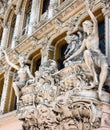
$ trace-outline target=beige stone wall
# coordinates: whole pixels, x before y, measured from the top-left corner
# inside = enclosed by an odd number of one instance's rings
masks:
[[[22,122],[20,122],[16,116],[16,112],[10,112],[10,113],[2,115],[1,117],[0,115],[0,130],[22,130]]]

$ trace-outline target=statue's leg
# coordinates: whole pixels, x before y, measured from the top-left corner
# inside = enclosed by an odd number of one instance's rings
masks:
[[[106,61],[105,61],[101,63],[101,71],[99,79],[100,80],[98,89],[99,97],[101,97],[102,93],[102,88],[105,81],[107,77],[108,69],[108,63],[107,65]]]
[[[15,93],[15,94],[17,98],[17,102],[18,104],[21,94],[21,93],[18,87],[19,83],[17,82],[13,82],[13,86]]]
[[[93,60],[91,56],[91,52],[89,50],[85,50],[84,53],[84,59],[87,66],[93,77],[94,82],[93,83],[94,87],[96,85],[98,85],[97,73],[96,72]]]

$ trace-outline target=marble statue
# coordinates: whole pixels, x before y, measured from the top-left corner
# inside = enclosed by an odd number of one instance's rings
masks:
[[[73,34],[73,35],[69,32],[67,32],[67,37],[66,35],[65,39],[68,45],[66,50],[64,54],[65,54],[65,58],[68,58],[74,51],[75,53],[75,49],[76,51],[78,47],[76,46],[80,46],[77,44],[81,44],[79,42],[79,37],[77,35]]]
[[[108,68],[107,60],[106,59],[105,55],[103,55],[99,48],[99,41],[98,28],[98,24],[97,20],[92,12],[89,8],[89,5],[87,1],[85,2],[86,4],[86,8],[89,15],[92,21],[92,22],[89,20],[84,21],[83,24],[83,29],[86,34],[87,32],[87,37],[85,38],[84,39],[80,48],[68,58],[64,61],[66,62],[72,59],[77,56],[82,52],[83,52],[83,57],[87,66],[93,77],[93,81],[94,87],[97,86],[98,86],[98,90],[99,98],[102,94],[102,88],[107,76]],[[95,68],[95,66],[97,66],[101,68],[101,71],[99,76],[99,80],[98,82],[98,78]]]
[[[72,54],[76,52],[79,47],[80,49],[81,43],[81,39],[82,35],[79,31],[78,34],[71,34],[68,30],[67,35],[65,38],[66,41],[68,45],[66,51],[64,52],[65,58],[67,58],[71,56]],[[66,60],[65,65],[65,66],[70,65],[72,62],[73,64],[73,59],[69,60],[68,63]],[[74,60],[74,61],[81,60],[81,56],[77,56],[79,57],[75,57]]]
[[[48,48],[49,48],[47,44],[46,43],[47,39],[42,45],[42,49],[40,50],[41,54],[41,66],[46,66],[46,64],[48,60]]]
[[[12,67],[17,70],[18,75],[14,82],[13,81],[13,86],[15,93],[15,94],[17,97],[17,104],[19,102],[21,94],[21,89],[25,86],[27,81],[31,79],[32,82],[34,82],[34,78],[30,71],[28,66],[26,65],[25,64],[25,57],[21,56],[19,56],[19,60],[18,61],[20,65],[21,66],[16,65],[10,61],[7,54],[5,50],[3,50],[3,52],[5,55],[6,62]]]
[[[73,33],[77,28],[81,21],[81,18],[85,18],[86,13],[83,11],[74,15],[72,19],[77,18],[77,22],[73,22],[71,19],[71,29],[68,23],[65,21],[60,28],[62,31],[57,33],[61,35],[55,38],[53,33],[49,32],[49,35],[44,38],[43,35],[39,35],[42,37],[40,45],[42,45],[41,50],[42,57],[41,58],[41,64],[39,68],[35,73],[35,79],[30,73],[29,77],[29,69],[25,64],[23,56],[21,61],[20,59],[20,67],[14,65],[8,61],[8,66],[10,65],[18,71],[18,79],[14,83],[15,87],[18,91],[18,99],[23,100],[18,103],[17,114],[18,118],[23,121],[23,129],[26,130],[102,130],[103,126],[108,129],[110,128],[110,123],[109,118],[110,114],[109,109],[110,111],[110,91],[106,90],[106,88],[108,89],[110,79],[106,79],[108,66],[105,56],[101,52],[99,48],[99,41],[97,21],[95,17],[89,8],[89,4],[87,2],[85,8],[86,6],[87,11],[91,18],[92,22],[88,20],[83,22],[84,35],[81,33]],[[63,32],[68,26],[68,30],[65,40],[68,45],[67,49],[65,52],[65,58],[67,58],[65,62],[65,67],[59,71],[57,66],[57,62],[49,58],[49,51],[55,51],[56,44],[52,43],[52,47],[48,44],[49,40],[56,41],[63,36]],[[33,55],[37,48],[31,53],[29,55]],[[96,11],[101,14],[100,9]],[[101,4],[100,3],[95,1],[95,4]],[[8,59],[7,54],[5,54],[6,59]],[[66,18],[69,22],[70,17]],[[102,92],[103,96],[99,97]],[[50,35],[53,35],[52,40]],[[82,26],[80,30],[82,33]],[[104,89],[102,89],[104,83]],[[81,2],[79,0],[78,4]],[[98,5],[94,7],[99,7]],[[82,8],[84,11],[84,6]],[[96,92],[98,88],[98,93]],[[73,7],[72,5],[69,6]],[[55,31],[56,34],[56,28]]]

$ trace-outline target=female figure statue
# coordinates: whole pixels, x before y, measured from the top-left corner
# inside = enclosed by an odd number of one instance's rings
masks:
[[[74,53],[73,54],[73,55],[66,59],[65,62],[68,61],[73,58],[77,56],[82,52],[83,52],[83,57],[87,66],[89,70],[93,76],[93,80],[94,88],[97,84],[98,86],[98,90],[99,98],[102,94],[102,88],[107,76],[108,69],[108,65],[106,59],[106,58],[102,53],[99,48],[99,44],[98,27],[98,23],[94,15],[89,8],[89,5],[87,0],[86,3],[86,7],[87,11],[91,18],[92,22],[88,20],[84,21],[83,24],[83,29],[86,34],[87,32],[87,37],[84,39],[82,44],[80,48]],[[95,69],[95,65],[101,68],[101,71],[99,77],[99,82],[98,79],[97,74]]]
[[[18,61],[20,65],[20,66],[15,65],[15,64],[10,61],[7,54],[5,50],[3,50],[4,55],[5,53],[6,62],[12,67],[17,70],[18,75],[16,80],[14,81],[12,86],[13,86],[15,93],[15,94],[17,97],[17,102],[18,104],[21,94],[21,90],[26,84],[26,83],[29,79],[33,79],[34,81],[34,78],[30,71],[28,66],[25,65],[25,57],[21,56],[20,56]]]

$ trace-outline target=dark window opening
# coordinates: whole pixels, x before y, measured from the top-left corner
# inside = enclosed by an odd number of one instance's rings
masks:
[[[49,6],[50,0],[44,0],[43,3],[42,15],[44,13],[48,10]]]
[[[15,96],[14,108],[15,111],[17,108],[17,98]]]
[[[101,21],[98,25],[99,39],[99,47],[102,53],[105,54],[105,39],[104,34],[105,36],[104,24],[104,20],[102,23]]]
[[[64,68],[64,64],[63,63],[65,59],[64,54],[65,51],[67,47],[67,44],[66,44],[62,46],[60,50],[60,56],[58,60],[57,59],[58,65],[58,69],[60,70]]]
[[[41,59],[38,59],[36,63],[36,70],[39,70],[39,68],[41,64]]]

